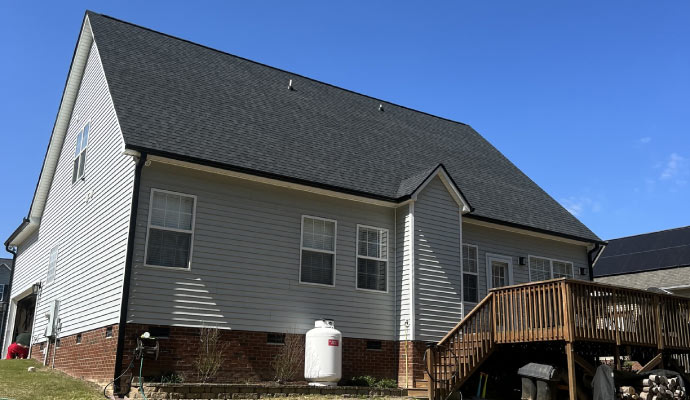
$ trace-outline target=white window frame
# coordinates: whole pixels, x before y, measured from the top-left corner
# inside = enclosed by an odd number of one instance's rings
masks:
[[[300,244],[299,257],[299,263],[298,280],[299,284],[305,285],[325,287],[335,287],[336,283],[337,259],[337,220],[331,219],[305,214],[301,216]],[[311,282],[303,282],[301,278],[302,262],[302,255],[304,250],[325,253],[333,255],[333,284],[327,284]],[[316,249],[304,246],[304,226],[305,218],[315,219],[334,223],[334,239],[333,251],[331,251],[320,249]]]
[[[461,243],[461,283],[462,301],[472,304],[477,304],[480,302],[479,283],[479,250],[478,245],[471,244],[467,243]],[[465,274],[477,276],[477,301],[471,301],[465,300],[465,293],[464,276]],[[476,272],[466,272],[464,268],[464,246],[472,247],[475,248],[475,254]]]
[[[356,237],[356,247],[355,278],[356,284],[355,286],[356,290],[385,294],[389,292],[389,287],[388,283],[390,270],[389,269],[390,263],[389,259],[390,247],[390,238],[388,229],[379,227],[360,224],[357,224]],[[381,290],[364,288],[359,288],[359,283],[358,279],[359,275],[358,270],[358,258],[378,261],[382,261],[386,263],[385,272],[385,290]],[[379,234],[384,231],[386,235],[386,257],[381,258],[359,255],[359,232],[360,228],[370,229],[379,231]],[[382,242],[378,245],[381,246]]]
[[[0,284],[0,302],[3,302],[4,298],[5,288],[6,285],[4,284]]]
[[[80,150],[78,154],[72,158],[72,168],[74,168],[74,161],[80,159],[81,155],[88,147],[91,141],[91,121],[89,120],[81,126],[81,129],[79,130],[75,139],[75,151],[76,149],[76,142],[86,127],[88,126],[89,130],[87,134],[87,147],[80,147]],[[80,160],[77,169],[77,177],[72,181],[72,185],[74,185],[78,182],[84,180],[86,175],[86,159],[83,169],[83,173],[80,177],[78,172],[81,162]],[[72,177],[74,177],[74,170],[72,170]],[[81,146],[81,140],[80,143]]]
[[[553,264],[555,262],[559,262],[571,265],[571,274],[570,278],[575,278],[575,262],[569,261],[540,256],[534,255],[528,255],[528,272],[529,282],[532,282],[531,269],[531,261],[533,258],[537,258],[550,261],[549,262],[550,279],[554,279],[554,275]]]
[[[508,263],[508,275],[506,278],[507,282],[506,286],[514,285],[513,274],[513,258],[509,256],[499,254],[491,253],[486,253],[486,270],[487,286],[487,290],[493,289],[493,282],[492,269],[491,261],[494,260]]]
[[[48,268],[46,272],[46,284],[54,282],[56,277],[56,273],[59,256],[59,252],[58,245],[54,245],[56,246],[51,247],[49,253],[49,257]],[[53,251],[55,251],[55,259],[53,264],[51,266]],[[52,271],[52,279],[51,276],[51,269]]]
[[[151,188],[148,210],[148,220],[147,225],[145,247],[143,265],[146,267],[165,270],[184,271],[190,271],[193,257],[193,252],[195,232],[197,197],[196,195],[156,188]],[[193,198],[193,202],[191,226],[191,230],[172,228],[157,226],[152,227],[156,229],[165,230],[182,233],[191,233],[189,259],[186,267],[171,267],[147,264],[148,243],[150,236],[151,222],[153,201],[153,197],[156,192],[176,195]]]

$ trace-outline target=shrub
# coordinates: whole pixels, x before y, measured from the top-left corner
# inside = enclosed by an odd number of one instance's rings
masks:
[[[305,351],[303,337],[299,335],[295,335],[285,334],[285,341],[279,352],[274,358],[271,365],[275,373],[274,377],[276,381],[280,383],[294,380],[301,367]]]
[[[388,379],[385,378],[378,380],[375,385],[375,387],[380,388],[397,388],[398,386],[397,381],[394,379]]]
[[[200,382],[205,383],[215,378],[222,364],[223,358],[223,353],[227,344],[220,342],[220,332],[218,328],[210,328],[204,327],[200,329],[200,344],[198,353],[194,365]]]
[[[383,388],[397,388],[397,381],[393,379],[381,378],[383,379],[378,379],[372,376],[358,376],[350,379],[347,385],[354,386],[370,387]]]

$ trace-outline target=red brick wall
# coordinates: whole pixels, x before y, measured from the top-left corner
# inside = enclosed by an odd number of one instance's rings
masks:
[[[104,384],[112,380],[114,374],[115,358],[117,345],[118,325],[112,325],[112,337],[106,339],[106,327],[99,328],[81,333],[81,343],[77,344],[77,334],[60,338],[60,347],[55,348],[53,344],[48,347],[46,343],[42,352],[39,344],[32,345],[31,357],[43,363],[44,351],[49,349],[48,360],[48,365],[52,365],[53,355],[55,349],[55,368],[76,377]]]
[[[283,346],[267,344],[267,332],[223,330],[220,337],[226,344],[224,363],[216,381],[231,382],[267,381],[275,379],[271,363]],[[398,379],[398,343],[393,341],[382,341],[381,350],[366,350],[367,339],[343,338],[343,381],[355,376],[370,375],[379,378]],[[144,361],[144,376],[158,376],[172,372],[184,374],[188,380],[194,380],[195,375],[193,363],[197,354],[199,339],[199,328],[170,327],[170,338],[160,340],[160,355],[157,361]],[[136,338],[149,329],[149,325],[128,324],[125,341],[124,368],[131,362],[131,355],[136,345]],[[300,364],[298,380],[303,380],[303,366]],[[299,335],[302,341],[305,335]]]
[[[414,383],[425,379],[424,374],[425,374],[423,357],[426,349],[426,345],[424,342],[416,341],[401,341],[399,344],[398,371],[398,385],[401,387],[419,387]],[[408,375],[407,381],[405,377],[406,371]]]

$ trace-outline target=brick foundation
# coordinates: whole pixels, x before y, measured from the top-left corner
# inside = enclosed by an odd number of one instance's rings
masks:
[[[60,338],[60,346],[55,349],[54,344],[48,346],[46,341],[43,345],[45,349],[41,350],[41,344],[33,344],[30,357],[42,363],[44,358],[44,352],[49,350],[48,359],[48,365],[52,365],[54,349],[55,353],[54,364],[56,368],[72,376],[104,384],[112,380],[114,374],[115,358],[117,345],[118,325],[112,327],[112,337],[106,338],[106,331],[107,327],[99,328],[81,333],[81,343],[77,343],[77,334]]]
[[[367,349],[369,340],[345,337],[342,342],[343,350],[342,377],[341,384],[346,384],[352,377],[368,375],[378,378],[397,379],[400,387],[405,387],[405,346],[408,350],[408,372],[410,376],[407,387],[414,387],[414,382],[424,379],[422,358],[425,348],[423,342],[380,341],[380,349]],[[82,343],[77,343],[77,334],[60,338],[60,345],[55,352],[55,367],[72,376],[103,384],[110,382],[114,375],[115,358],[117,346],[118,326],[114,325],[80,333]],[[267,332],[222,330],[220,339],[226,344],[224,362],[215,381],[226,383],[241,383],[270,381],[274,380],[272,361],[284,346],[267,343]],[[190,383],[196,379],[194,364],[197,353],[200,329],[196,328],[168,327],[170,332],[169,338],[161,339],[159,360],[144,360],[144,377],[158,377],[171,374],[184,375]],[[144,332],[160,326],[127,324],[122,368],[127,368],[132,360],[137,338]],[[50,349],[48,364],[52,363],[54,345],[47,346],[44,342],[44,350],[39,343],[32,346],[32,357],[42,363],[46,349]],[[121,380],[122,388],[127,391],[132,374],[127,373]],[[303,357],[300,357],[297,381],[303,381]],[[106,337],[106,328],[112,328],[112,337]],[[297,335],[298,340],[304,341],[304,335]],[[138,372],[138,362],[134,369]]]
[[[274,379],[274,372],[271,363],[283,346],[267,344],[267,332],[222,330],[220,339],[226,343],[225,360],[215,381],[219,382],[240,383],[270,381]],[[381,341],[380,349],[374,350],[367,349],[367,339],[350,338],[344,337],[343,342],[343,372],[342,383],[346,383],[349,379],[355,376],[370,375],[378,378],[399,379],[399,343],[395,341]],[[186,376],[188,381],[195,379],[195,369],[193,363],[196,357],[200,330],[197,328],[169,327],[170,331],[169,338],[160,340],[160,352],[159,359],[155,361],[144,361],[144,376],[156,376],[167,375],[172,372]],[[123,368],[127,367],[131,360],[137,336],[158,326],[128,324],[125,341]],[[303,365],[300,365],[297,380],[303,380]],[[298,335],[300,340],[304,341],[304,335]]]

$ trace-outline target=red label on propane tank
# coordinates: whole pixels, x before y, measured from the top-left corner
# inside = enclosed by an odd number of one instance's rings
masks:
[[[331,346],[339,346],[339,340],[335,339],[329,339],[328,341],[328,345]]]

